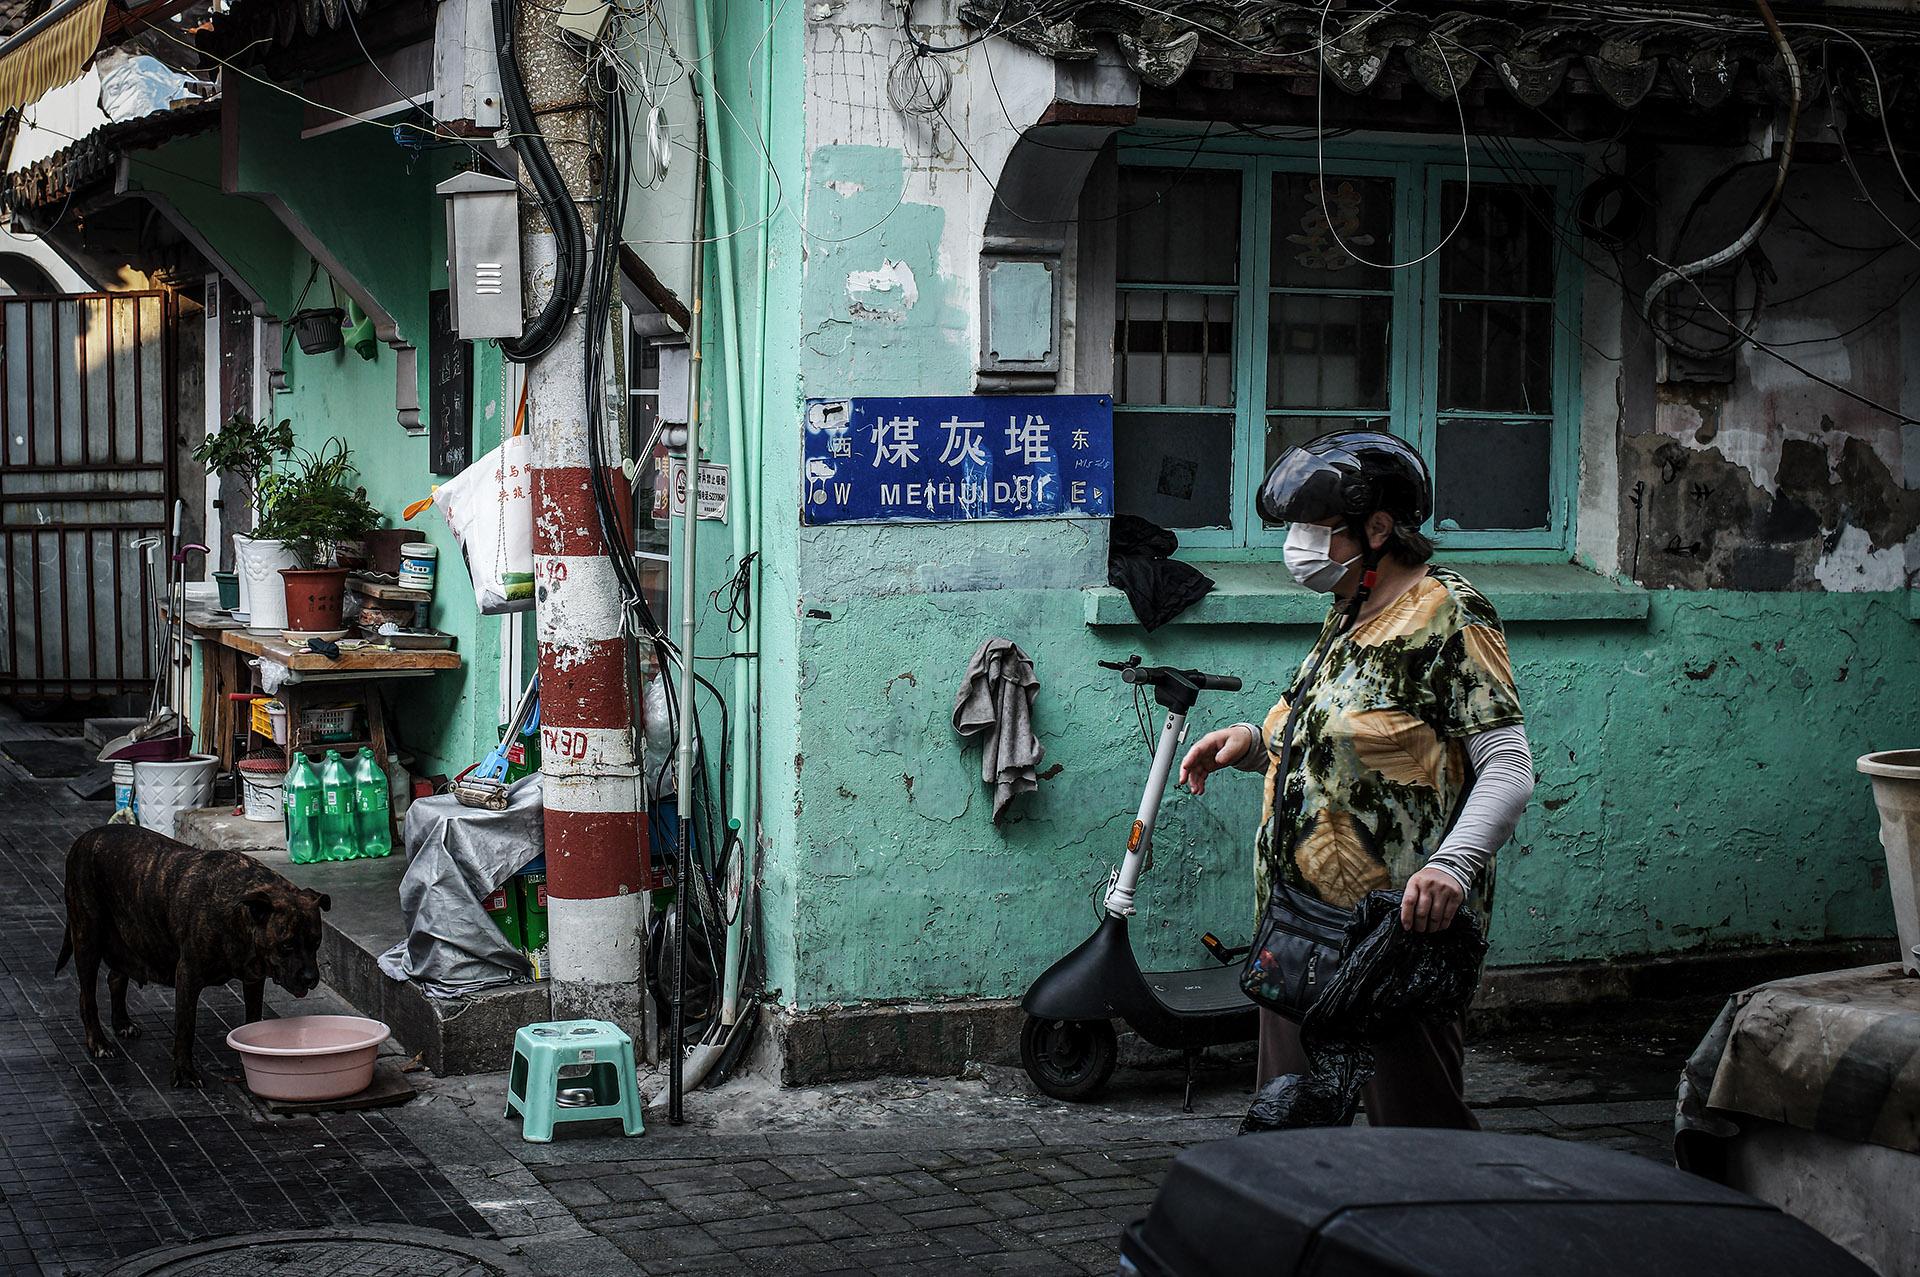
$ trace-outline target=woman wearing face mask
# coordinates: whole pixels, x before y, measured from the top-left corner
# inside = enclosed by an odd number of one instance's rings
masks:
[[[1403,890],[1402,925],[1413,933],[1444,930],[1464,902],[1486,913],[1491,903],[1493,854],[1509,838],[1533,788],[1532,762],[1500,622],[1487,600],[1456,572],[1428,564],[1434,548],[1419,530],[1432,512],[1431,485],[1423,459],[1405,441],[1378,431],[1344,431],[1320,437],[1281,456],[1264,480],[1258,503],[1265,519],[1290,524],[1284,555],[1289,573],[1304,587],[1334,595],[1334,607],[1293,687],[1261,724],[1244,723],[1209,733],[1189,749],[1180,778],[1195,795],[1204,792],[1207,775],[1222,768],[1267,773],[1265,808],[1257,844],[1257,895],[1264,907],[1273,875],[1327,903],[1350,908],[1372,889]],[[1376,1072],[1364,1095],[1371,1124],[1477,1127],[1462,1091],[1463,1037],[1460,1024],[1412,1026],[1378,1045]],[[1259,1082],[1305,1068],[1296,1025],[1263,1008],[1259,1045]],[[1297,704],[1285,777],[1278,774],[1291,709]]]

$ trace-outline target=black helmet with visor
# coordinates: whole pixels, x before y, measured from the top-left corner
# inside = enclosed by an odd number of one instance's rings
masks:
[[[1357,429],[1331,432],[1288,450],[1270,468],[1262,484],[1257,503],[1260,515],[1270,523],[1321,522],[1334,518],[1357,527],[1376,511],[1384,511],[1398,524],[1419,527],[1432,514],[1432,486],[1426,464],[1417,451],[1404,440],[1382,431]]]

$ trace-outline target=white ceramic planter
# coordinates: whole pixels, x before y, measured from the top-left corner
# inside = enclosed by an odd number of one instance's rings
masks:
[[[249,591],[245,599],[249,631],[256,633],[279,633],[287,627],[287,613],[284,580],[280,575],[281,569],[299,566],[296,557],[283,541],[265,539],[249,539],[244,547],[236,547],[242,588]]]
[[[243,562],[246,546],[251,544],[252,538],[242,534],[234,534],[232,539],[234,548],[234,569],[237,580],[237,604],[232,614],[238,621],[246,622],[250,615],[251,583]]]
[[[1857,769],[1872,778],[1874,797],[1880,818],[1881,835],[1903,964],[1909,973],[1920,975],[1920,959],[1914,951],[1920,946],[1920,749],[1876,752],[1859,758]]]

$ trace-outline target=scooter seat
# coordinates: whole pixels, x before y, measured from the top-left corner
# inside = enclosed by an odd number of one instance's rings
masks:
[[[1247,1007],[1251,1003],[1240,986],[1241,966],[1235,963],[1183,971],[1147,972],[1142,975],[1156,1000],[1173,1012],[1184,1014],[1231,1011]]]

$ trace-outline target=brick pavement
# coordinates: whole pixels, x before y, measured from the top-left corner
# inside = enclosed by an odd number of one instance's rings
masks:
[[[268,1230],[395,1223],[503,1241],[537,1274],[748,1272],[871,1274],[1112,1273],[1120,1227],[1144,1213],[1170,1161],[1182,1148],[1230,1135],[1248,1099],[1244,1064],[1218,1064],[1203,1072],[1194,1116],[1180,1114],[1178,1074],[1123,1070],[1103,1103],[1070,1107],[1033,1094],[1017,1070],[987,1067],[962,1080],[892,1079],[789,1091],[751,1075],[689,1097],[690,1125],[674,1129],[653,1111],[646,1136],[628,1141],[601,1128],[563,1127],[552,1145],[527,1145],[500,1112],[503,1078],[426,1079],[412,1104],[372,1114],[270,1120],[221,1076],[237,1067],[222,1038],[240,1016],[237,989],[209,991],[202,1001],[199,1047],[206,1092],[173,1092],[165,1086],[171,992],[136,989],[129,1005],[146,1032],[123,1062],[92,1063],[81,1050],[71,973],[51,974],[63,920],[59,872],[70,837],[106,815],[0,758],[0,866],[9,874],[0,901],[0,1083],[12,1101],[0,1155],[0,1270],[29,1274],[91,1274],[111,1258],[196,1238]],[[1628,1085],[1619,1084],[1623,1039],[1596,1033],[1581,1072],[1565,1059],[1564,1042],[1533,1058],[1478,1046],[1469,1072],[1488,1127],[1580,1139],[1663,1157],[1670,1111],[1669,1045]],[[341,1009],[323,989],[301,1004],[269,986],[269,1006],[284,1013]],[[0,718],[0,739],[41,730]]]
[[[56,976],[53,969],[64,926],[64,855],[73,836],[110,815],[110,805],[78,802],[59,780],[35,780],[11,760],[0,764],[0,1016],[0,1110],[8,1114],[0,1151],[0,1269],[12,1274],[90,1272],[107,1261],[167,1243],[226,1233],[360,1223],[406,1224],[462,1235],[487,1231],[487,1224],[385,1114],[336,1115],[290,1123],[268,1120],[236,1086],[217,1080],[236,1063],[223,1038],[243,1017],[237,986],[206,992],[201,1001],[196,1054],[209,1081],[204,1092],[174,1091],[167,1085],[172,1016],[170,990],[131,989],[129,1011],[144,1033],[119,1061],[94,1062],[84,1054],[72,967]],[[0,719],[0,733],[13,740],[43,739],[59,731]],[[270,986],[269,1004],[288,1010],[294,1000]]]
[[[690,1126],[670,1128],[656,1112],[646,1136],[631,1140],[563,1126],[550,1146],[522,1144],[513,1123],[494,1119],[499,1079],[486,1077],[439,1082],[432,1099],[482,1115],[462,1156],[470,1162],[531,1172],[520,1198],[566,1212],[609,1249],[568,1251],[577,1272],[703,1273],[748,1272],[773,1264],[783,1274],[1113,1273],[1120,1228],[1143,1214],[1172,1159],[1184,1148],[1232,1135],[1247,1099],[1241,1069],[1238,1065],[1206,1073],[1191,1117],[1179,1113],[1177,1073],[1121,1073],[1106,1104],[1067,1107],[1030,1094],[1016,1071],[987,1069],[968,1081],[885,1081],[786,1091],[749,1078],[689,1098]],[[1653,1098],[1538,1106],[1505,1104],[1480,1111],[1488,1128],[1596,1142],[1644,1155],[1664,1156],[1672,1102]],[[538,1251],[538,1229],[526,1229],[521,1239]],[[434,1149],[432,1134],[416,1133],[423,1147]]]

